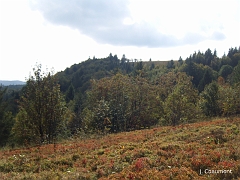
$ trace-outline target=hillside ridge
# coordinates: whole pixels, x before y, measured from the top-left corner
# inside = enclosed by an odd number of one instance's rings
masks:
[[[26,82],[18,80],[0,80],[0,86],[1,84],[5,86],[14,85],[25,85],[26,83]]]
[[[240,118],[227,118],[181,125],[174,127],[169,126],[165,127],[156,127],[149,129],[132,131],[93,137],[85,139],[84,134],[76,136],[71,140],[56,144],[44,145],[40,147],[32,147],[21,149],[0,151],[1,160],[0,161],[0,176],[2,179],[13,178],[35,178],[44,179],[48,178],[87,179],[165,179],[226,179],[236,179],[240,177],[240,138],[239,134],[240,128]],[[232,173],[222,173],[210,174],[209,170],[218,170],[231,170]],[[199,174],[200,170],[204,174]]]

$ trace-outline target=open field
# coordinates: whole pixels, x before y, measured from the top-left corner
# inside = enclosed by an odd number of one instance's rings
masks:
[[[240,179],[240,118],[234,118],[232,119],[219,119],[174,127],[158,127],[150,129],[114,134],[110,134],[105,136],[86,139],[77,138],[54,145],[52,144],[29,148],[13,150],[0,150],[0,179],[103,179],[177,179],[175,180],[183,179]],[[210,174],[210,170],[222,170],[217,172]]]

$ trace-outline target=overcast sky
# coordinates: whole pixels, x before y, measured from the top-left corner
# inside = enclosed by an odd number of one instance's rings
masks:
[[[240,0],[191,0],[187,1],[173,0],[167,0],[163,1],[159,0],[0,0],[0,9],[1,13],[0,20],[0,80],[25,80],[37,62],[43,64],[43,70],[54,68],[56,72],[63,70],[67,67],[93,57],[100,58],[107,57],[110,53],[117,54],[120,59],[124,53],[128,59],[141,59],[147,61],[151,58],[153,61],[158,60],[177,60],[180,56],[184,59],[195,51],[205,52],[209,47],[212,51],[216,49],[219,57],[228,52],[229,47],[240,47]]]

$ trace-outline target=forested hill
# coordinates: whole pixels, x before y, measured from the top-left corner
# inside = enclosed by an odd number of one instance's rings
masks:
[[[61,72],[57,73],[57,75],[59,79],[61,87],[61,91],[66,92],[69,88],[72,84],[74,88],[74,89],[83,92],[88,88],[90,82],[88,81],[92,78],[96,78],[99,79],[103,77],[108,76],[111,72],[112,71],[119,67],[119,59],[115,56],[110,55],[109,57],[100,59],[95,58],[87,60],[78,64],[75,64]]]
[[[78,99],[90,86],[90,80],[93,79],[100,79],[104,77],[108,77],[120,72],[124,74],[128,74],[136,72],[141,69],[143,68],[142,62],[135,59],[136,60],[130,60],[125,57],[125,54],[120,60],[115,54],[114,56],[110,53],[109,57],[99,59],[94,57],[93,59],[89,59],[81,63],[72,65],[70,68],[66,68],[65,70],[58,73],[57,72],[57,77],[58,77],[61,89],[61,91],[65,93],[67,101],[72,100],[73,100],[74,96],[78,96]]]
[[[199,92],[203,91],[204,87],[211,82],[216,79],[220,76],[226,80],[230,80],[230,75],[233,72],[235,65],[236,67],[240,58],[239,48],[230,48],[227,55],[220,57],[217,56],[217,50],[212,51],[208,49],[204,52],[195,52],[188,57],[184,61],[181,57],[177,60],[161,61],[151,61],[151,60],[143,62],[141,60],[133,59],[128,59],[124,54],[120,60],[116,55],[113,56],[111,52],[108,57],[104,58],[96,58],[94,57],[78,64],[75,64],[61,72],[57,73],[61,89],[61,91],[65,94],[67,102],[74,99],[79,99],[85,92],[90,86],[90,79],[100,79],[104,77],[108,77],[113,75],[119,72],[123,74],[128,74],[134,76],[138,75],[140,73],[152,81],[162,75],[171,71],[180,72],[186,72],[188,75],[193,77],[192,82]],[[234,81],[232,76],[231,81]]]
[[[196,122],[205,119],[205,117],[226,116],[235,116],[240,114],[240,48],[230,48],[227,54],[220,57],[217,56],[217,51],[208,49],[204,52],[195,52],[183,60],[180,55],[179,60],[159,61],[155,62],[150,60],[146,62],[134,59],[128,59],[124,54],[120,60],[116,55],[109,54],[107,58],[93,58],[72,66],[55,75],[51,74],[45,76],[41,74],[41,65],[38,65],[35,69],[34,75],[28,80],[26,86],[20,91],[10,90],[0,86],[0,127],[5,127],[0,130],[0,145],[8,144],[10,135],[15,133],[14,138],[22,140],[16,140],[17,143],[35,140],[33,134],[38,135],[41,130],[40,141],[43,142],[45,137],[49,137],[48,142],[52,142],[53,136],[67,137],[80,131],[89,132],[117,132],[128,131],[150,127],[157,125],[175,125]],[[22,124],[27,122],[32,126],[33,119],[37,128],[39,123],[43,123],[40,129],[36,129],[35,133],[30,132],[34,127],[28,127],[30,135],[25,137],[25,129],[22,129]],[[58,123],[56,127],[53,123]],[[50,132],[48,126],[52,128]],[[42,128],[46,128],[43,132]]]

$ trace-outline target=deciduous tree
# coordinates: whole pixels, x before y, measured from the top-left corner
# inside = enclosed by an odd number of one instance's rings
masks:
[[[216,82],[212,82],[204,88],[204,91],[199,95],[201,96],[200,105],[201,109],[202,109],[206,116],[217,116],[215,115],[219,114],[219,106],[218,102],[219,98],[219,88],[217,83]]]
[[[169,83],[168,92],[164,95],[167,96],[164,103],[164,119],[166,124],[175,126],[181,123],[185,123],[192,122],[200,117],[200,111],[197,105],[198,101],[198,96],[197,89],[194,88],[191,81],[191,77],[187,76],[186,73],[175,73],[170,82],[174,82],[173,83]],[[171,73],[165,76],[165,78],[169,78]]]
[[[34,68],[34,75],[29,78],[26,85],[25,91],[19,102],[19,112],[16,117],[15,125],[13,129],[13,133],[18,141],[21,143],[41,143],[43,142],[52,143],[57,136],[65,133],[67,120],[71,120],[71,114],[66,107],[63,96],[60,91],[60,87],[57,82],[57,80],[53,74],[54,73],[49,73],[45,74],[41,72],[41,65],[36,65],[36,68]]]

